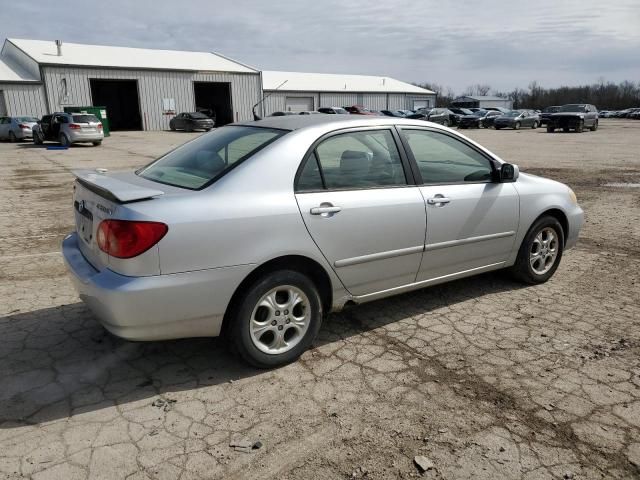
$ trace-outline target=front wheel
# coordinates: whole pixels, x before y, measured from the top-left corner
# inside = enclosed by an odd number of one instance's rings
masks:
[[[37,132],[33,132],[33,141],[35,145],[42,145],[43,143],[43,137]]]
[[[576,133],[582,133],[584,129],[584,122],[582,121],[580,121],[576,127],[575,129]]]
[[[538,127],[538,122],[536,121],[535,120],[531,128],[533,129],[537,129]]]
[[[543,216],[536,221],[529,230],[522,243],[515,263],[511,270],[514,277],[523,282],[531,284],[539,284],[548,281],[557,269],[562,256],[564,244],[564,232],[558,220],[551,216]]]
[[[547,133],[553,133],[555,130],[555,128],[551,126],[547,126],[546,131],[547,129]]]
[[[311,279],[297,271],[283,270],[268,274],[254,282],[236,304],[229,319],[232,323],[229,329],[230,339],[233,347],[245,361],[256,367],[263,368],[272,368],[292,362],[308,349],[318,332],[322,322],[322,303],[317,289]]]
[[[519,130],[521,126],[520,122],[516,122],[514,126],[515,131],[516,130]]]

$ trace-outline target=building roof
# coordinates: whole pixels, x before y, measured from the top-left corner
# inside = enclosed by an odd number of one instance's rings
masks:
[[[90,45],[62,42],[62,55],[57,56],[57,47],[54,41],[15,39],[6,39],[41,65],[67,65],[92,67],[125,68],[183,71],[203,71],[256,73],[257,70],[218,54],[207,52],[177,51],[96,45]]]
[[[464,99],[466,98],[478,101],[503,101],[508,100],[510,99],[502,97],[494,96],[487,96],[469,95],[465,95],[455,99],[454,101],[457,100]]]
[[[324,92],[363,92],[429,94],[435,94],[432,91],[407,83],[388,77],[357,75],[314,73],[271,71],[262,71],[264,91],[274,90],[286,80],[285,84],[281,86],[278,90],[287,91]]]
[[[15,83],[20,82],[40,82],[39,78],[33,76],[19,65],[11,58],[4,56],[0,56],[0,83],[5,82]]]

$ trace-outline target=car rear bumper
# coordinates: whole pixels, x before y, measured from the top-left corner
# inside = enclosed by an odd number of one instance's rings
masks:
[[[98,272],[83,256],[77,244],[77,233],[72,233],[63,240],[62,251],[65,263],[80,298],[96,316],[105,328],[115,335],[131,340],[156,340],[219,335],[225,311],[236,288],[255,266],[247,265],[210,269],[176,274],[141,277],[127,277],[106,269]]]
[[[69,139],[71,143],[90,142],[101,141],[105,138],[103,132],[85,132],[87,133],[79,132],[73,132],[69,134]]]

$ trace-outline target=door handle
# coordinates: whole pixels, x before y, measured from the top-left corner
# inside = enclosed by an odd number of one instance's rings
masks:
[[[316,207],[314,207],[310,209],[310,213],[313,215],[324,215],[337,213],[341,211],[341,207],[337,206],[323,204],[323,205]]]
[[[450,198],[445,197],[441,196],[438,196],[427,199],[427,203],[430,205],[447,204],[451,202]]]

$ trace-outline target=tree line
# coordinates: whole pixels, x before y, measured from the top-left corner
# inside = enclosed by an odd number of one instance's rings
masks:
[[[595,105],[599,110],[618,110],[633,107],[640,107],[640,82],[624,81],[618,83],[607,82],[603,79],[598,82],[590,85],[572,86],[564,86],[553,88],[543,88],[536,80],[529,84],[528,89],[516,88],[511,91],[501,91],[492,89],[488,84],[478,84],[467,87],[460,95],[456,95],[453,89],[434,83],[415,84],[433,91],[437,94],[436,107],[448,107],[457,96],[474,95],[494,95],[512,100],[514,109],[522,108],[541,109],[551,105],[560,105],[572,103],[587,103]]]

